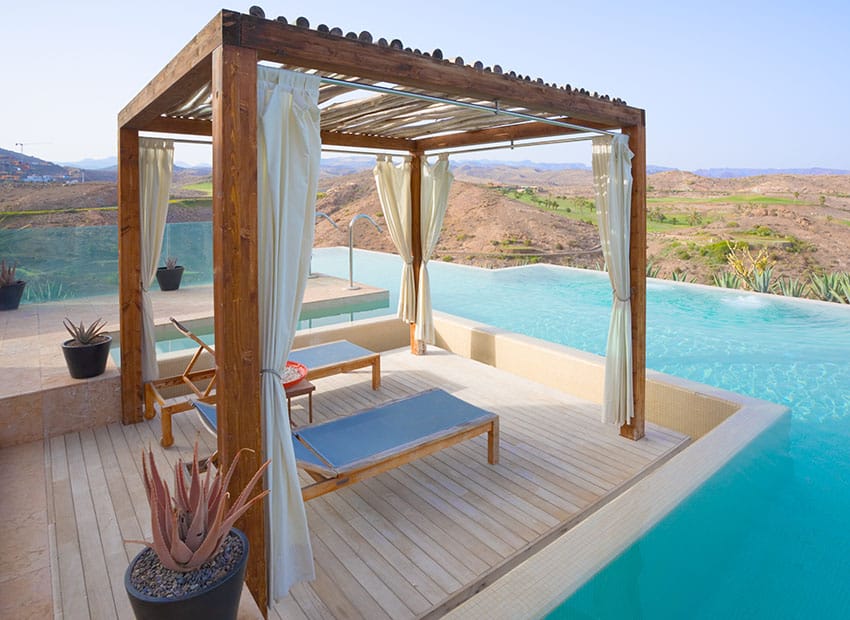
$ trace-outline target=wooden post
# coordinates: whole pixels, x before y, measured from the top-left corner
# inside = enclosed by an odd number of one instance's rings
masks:
[[[647,249],[646,226],[646,161],[645,120],[638,125],[624,128],[623,132],[629,136],[629,147],[634,155],[632,162],[632,175],[633,179],[630,230],[630,271],[631,293],[632,349],[632,369],[634,416],[631,422],[622,426],[619,433],[623,436],[635,440],[641,439],[645,434],[645,376],[646,354],[646,255]]]
[[[411,248],[413,259],[415,299],[418,305],[419,274],[422,263],[421,225],[421,180],[422,160],[421,153],[413,152],[411,156],[411,178],[410,182],[411,198]],[[426,353],[426,346],[424,342],[415,340],[415,323],[410,323],[410,341],[411,353],[415,355],[421,355]]]
[[[122,423],[127,424],[136,423],[143,419],[144,396],[142,374],[142,359],[140,345],[142,338],[141,240],[140,205],[139,137],[137,130],[120,127],[119,131],[118,204],[118,227],[119,301],[120,323]]]
[[[212,78],[213,160],[213,234],[214,296],[217,380],[218,440],[220,460],[227,467],[241,448],[250,448],[254,452],[244,454],[232,479],[232,489],[243,489],[264,458],[263,429],[260,407],[260,362],[258,317],[257,120],[257,56],[255,51],[223,44],[213,52]],[[268,605],[267,551],[265,531],[265,511],[262,505],[256,505],[236,523],[247,535],[250,546],[250,558],[246,573],[246,582],[260,609],[266,614]]]

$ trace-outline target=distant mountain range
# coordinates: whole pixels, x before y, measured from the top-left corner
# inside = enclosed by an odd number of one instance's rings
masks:
[[[117,175],[117,157],[95,159],[89,158],[72,162],[52,163],[14,151],[0,148],[0,181],[101,181],[105,182],[114,181]],[[815,168],[711,168],[694,170],[692,174],[712,178],[734,178],[764,175],[795,174],[800,175],[849,175],[850,170]],[[506,161],[484,159],[480,160],[459,160],[451,162],[454,170],[513,168],[517,169],[529,169],[540,172],[563,170],[573,170],[590,171],[591,167],[582,163],[559,163],[537,162],[528,160]],[[322,161],[322,174],[328,176],[342,176],[370,169],[374,166],[374,158],[369,156],[326,157]],[[176,161],[175,169],[201,175],[210,173],[211,165],[191,165]],[[647,174],[678,170],[677,168],[647,165]]]
[[[751,168],[714,168],[694,170],[693,173],[699,176],[714,178],[735,178],[753,176],[786,174],[807,175],[845,175],[850,174],[849,170],[832,169],[815,167],[813,168],[787,168],[783,169],[769,168],[765,169]]]

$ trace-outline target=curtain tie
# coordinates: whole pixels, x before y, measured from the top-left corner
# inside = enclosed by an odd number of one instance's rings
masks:
[[[630,296],[624,297],[626,298],[621,298],[615,291],[614,294],[615,299],[621,302],[625,303],[630,301]]]
[[[277,370],[269,368],[264,368],[266,369],[261,369],[260,374],[264,374],[266,373],[270,374],[274,376],[281,381],[283,381],[284,380],[282,375]]]

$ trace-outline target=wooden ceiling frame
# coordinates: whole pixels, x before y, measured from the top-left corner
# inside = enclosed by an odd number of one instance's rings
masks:
[[[645,141],[644,111],[618,101],[442,60],[438,58],[225,10],[216,15],[119,113],[119,271],[122,421],[129,424],[143,420],[143,387],[141,365],[142,318],[139,131],[212,136],[213,159],[214,299],[218,373],[219,450],[223,464],[228,465],[241,447],[256,451],[233,476],[236,488],[245,484],[264,451],[260,397],[257,259],[257,231],[256,76],[258,63],[266,61],[292,68],[367,82],[396,84],[402,89],[470,102],[488,102],[503,109],[513,108],[598,130],[619,129],[630,138],[633,177],[630,263],[633,336],[632,340],[635,419],[620,429],[621,434],[636,440],[644,435],[646,214]],[[413,158],[411,189],[414,263],[421,264],[419,205],[420,164],[424,155],[437,150],[568,135],[580,129],[506,117],[504,126],[477,127],[414,139],[368,132],[368,123],[359,131],[321,131],[323,144],[409,152]],[[263,512],[257,508],[239,520],[253,549],[245,581],[265,614],[268,603],[266,535]],[[192,110],[211,110],[211,118],[180,118],[168,115],[183,106],[208,85],[211,93],[210,104],[193,105]],[[346,92],[343,86],[322,87],[328,97]]]

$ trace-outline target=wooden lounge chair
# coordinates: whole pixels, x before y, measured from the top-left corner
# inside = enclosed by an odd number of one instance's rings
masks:
[[[413,461],[480,434],[488,432],[488,462],[495,465],[499,458],[499,416],[470,404],[439,389],[434,389],[371,409],[322,423],[301,427],[292,432],[297,464],[316,481],[302,488],[302,498],[308,500]],[[195,406],[204,425],[212,432],[217,432],[216,406],[195,400]]]
[[[195,370],[196,365],[204,352],[215,358],[214,349],[176,319],[170,316],[170,321],[181,334],[198,344],[198,348],[181,375],[170,376],[147,382],[145,386],[145,419],[152,419],[156,414],[157,405],[160,411],[162,435],[161,446],[167,447],[173,444],[171,415],[192,409],[192,403],[184,397],[166,398],[161,389],[184,386],[191,390],[189,396],[211,403],[215,401],[214,387],[216,376],[216,368]],[[294,350],[290,353],[289,361],[299,363],[307,368],[307,381],[371,366],[372,370],[371,381],[373,390],[379,389],[381,380],[380,371],[380,354],[345,340],[340,340]]]

